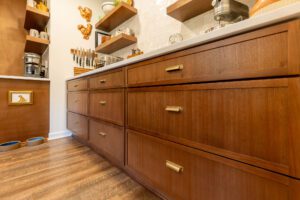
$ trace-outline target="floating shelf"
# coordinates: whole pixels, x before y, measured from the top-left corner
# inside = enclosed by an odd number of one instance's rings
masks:
[[[183,22],[194,17],[199,15],[212,9],[214,8],[212,7],[211,2],[213,1],[209,0],[178,0],[178,1],[171,5],[167,8],[167,14],[172,17],[182,22]]]
[[[42,55],[48,47],[50,42],[48,41],[50,40],[46,40],[38,38],[32,37],[28,35],[26,37],[25,52],[29,52],[36,53],[40,55]]]
[[[26,9],[26,14],[24,28],[28,30],[31,29],[36,29],[40,31],[44,31],[45,28],[49,20],[50,16],[49,12],[45,12],[41,11],[36,8],[29,6],[27,6]]]
[[[109,54],[133,44],[137,42],[137,38],[136,37],[124,34],[120,34],[119,36],[114,37],[108,41],[100,45],[96,48],[96,52],[100,53]]]
[[[95,25],[96,29],[102,30],[108,32],[109,32],[124,22],[132,17],[137,14],[137,9],[131,6],[126,3],[120,3],[119,5],[107,14]]]

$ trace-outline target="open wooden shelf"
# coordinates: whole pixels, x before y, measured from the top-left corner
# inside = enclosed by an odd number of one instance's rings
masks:
[[[26,12],[24,28],[28,30],[31,29],[36,29],[40,31],[44,31],[45,28],[49,20],[50,16],[49,12],[45,12],[41,11],[36,8],[30,6],[26,6]]]
[[[108,32],[109,32],[124,22],[132,17],[137,14],[137,9],[131,6],[126,3],[120,3],[120,4],[105,16],[95,25],[96,29],[102,30]]]
[[[100,45],[96,48],[96,52],[100,53],[109,54],[133,44],[137,42],[137,38],[133,36],[131,36],[124,34],[120,34],[119,36],[115,37],[114,37],[108,41]]]
[[[178,1],[171,5],[167,8],[167,14],[172,17],[182,22],[183,22],[194,17],[210,10],[214,8],[212,7],[211,2],[213,1],[209,0],[178,0]]]
[[[48,47],[50,42],[48,41],[50,40],[46,40],[38,38],[32,37],[28,35],[26,37],[25,52],[29,52],[36,53],[40,55],[42,55]]]

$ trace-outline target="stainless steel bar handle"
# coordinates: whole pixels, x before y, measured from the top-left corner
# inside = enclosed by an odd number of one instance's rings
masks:
[[[176,173],[180,173],[183,172],[184,168],[184,167],[177,164],[168,160],[166,160],[166,167],[176,172]]]
[[[183,109],[183,108],[179,106],[167,106],[165,109],[166,111],[171,112],[178,112],[178,113],[184,110]]]
[[[183,66],[181,63],[180,65],[170,66],[172,67],[168,67],[164,70],[167,72],[171,72],[176,71],[183,70]]]

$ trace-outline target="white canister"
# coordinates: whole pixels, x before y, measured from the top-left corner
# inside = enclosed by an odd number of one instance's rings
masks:
[[[40,38],[42,39],[49,40],[49,36],[47,32],[40,32]]]
[[[27,5],[32,7],[36,6],[34,4],[34,0],[27,0]]]
[[[35,37],[39,37],[39,31],[35,29],[30,29],[29,34],[30,36]]]

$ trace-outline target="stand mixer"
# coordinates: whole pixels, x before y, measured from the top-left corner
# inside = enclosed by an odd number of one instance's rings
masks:
[[[218,29],[227,25],[230,24],[238,22],[248,18],[249,16],[249,10],[248,6],[235,0],[214,0],[212,1],[212,5],[214,8],[214,19],[219,22],[219,24],[207,30],[206,32],[210,32],[214,30]]]

